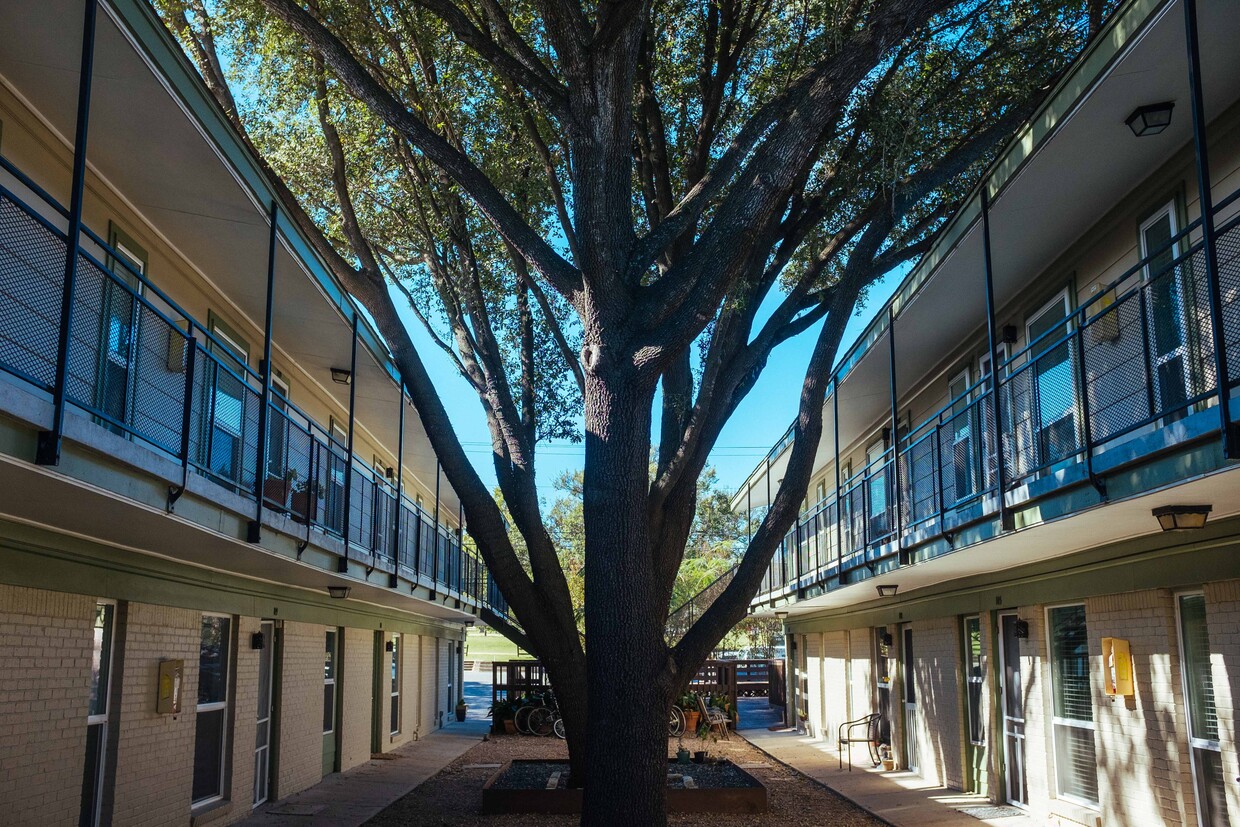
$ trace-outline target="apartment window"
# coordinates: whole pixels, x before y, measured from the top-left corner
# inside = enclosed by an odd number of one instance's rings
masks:
[[[888,510],[890,478],[889,465],[886,461],[886,442],[880,438],[869,446],[866,451],[867,472],[868,528],[867,541],[873,542],[885,536],[889,531],[889,514]]]
[[[209,348],[219,362],[210,366],[208,376],[214,378],[208,390],[212,407],[207,462],[210,471],[222,479],[242,485],[242,454],[244,446],[248,387],[244,381],[244,372],[248,362],[248,346],[233,330],[214,315],[209,315],[209,327],[213,337]]]
[[[192,790],[192,802],[198,804],[221,798],[224,791],[228,689],[230,676],[231,620],[228,616],[204,615],[201,622],[200,650],[194,767]]]
[[[1076,395],[1070,344],[1062,338],[1071,330],[1069,296],[1066,288],[1030,317],[1027,323],[1028,342],[1033,344],[1028,357],[1036,363],[1032,368],[1032,398],[1029,403],[1032,419],[1032,436],[1035,441],[1039,466],[1055,462],[1073,454],[1076,449]]]
[[[1182,669],[1191,753],[1191,763],[1194,774],[1199,823],[1205,827],[1229,824],[1218,720],[1213,683],[1212,659],[1204,596],[1199,593],[1178,596]]]
[[[1182,268],[1174,263],[1179,254],[1179,244],[1173,241],[1179,231],[1175,205],[1173,201],[1165,205],[1140,226],[1140,245],[1142,258],[1148,260],[1142,274],[1147,284],[1144,294],[1151,329],[1148,334],[1156,403],[1160,409],[1150,413],[1177,412],[1183,409],[1189,396],[1189,364],[1187,322],[1187,306]]]
[[[402,675],[401,663],[402,659],[401,652],[401,635],[393,634],[391,640],[392,650],[390,654],[390,733],[394,735],[399,734],[401,727],[401,697]]]
[[[974,470],[975,444],[972,411],[968,394],[970,383],[970,370],[966,367],[949,382],[949,397],[951,401],[951,424],[949,430],[951,441],[951,479],[953,483],[954,498],[945,498],[951,504],[971,497],[975,491]]]
[[[141,308],[135,294],[140,294],[142,286],[138,276],[146,273],[147,253],[113,223],[109,226],[109,245],[115,253],[107,256],[107,264],[115,279],[104,278],[101,285],[100,344],[96,368],[95,405],[102,416],[100,424],[118,434],[124,434],[134,418],[132,409],[137,387],[137,354]]]
[[[1098,805],[1097,763],[1095,753],[1093,707],[1085,609],[1082,604],[1049,608],[1048,616],[1054,709],[1053,726],[1057,792],[1060,797],[1090,806]]]
[[[101,601],[96,604],[96,613],[93,634],[92,664],[87,724],[86,753],[84,765],[79,824],[90,827],[99,823],[108,734],[111,666],[116,605],[107,601]]]
[[[826,481],[819,481],[816,486],[816,502],[820,503],[824,501],[826,497]]]

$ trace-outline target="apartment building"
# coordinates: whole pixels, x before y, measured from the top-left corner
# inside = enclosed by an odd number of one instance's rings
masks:
[[[222,824],[441,727],[461,694],[460,644],[467,624],[507,613],[478,556],[466,543],[456,495],[444,479],[381,339],[275,204],[272,183],[223,117],[190,64],[145,0],[50,0],[0,4],[0,807],[4,824]]]
[[[791,715],[804,731],[834,745],[841,724],[873,714],[898,766],[953,788],[979,792],[1052,823],[1098,825],[1226,824],[1240,819],[1234,692],[1240,689],[1240,427],[1240,50],[1240,9],[1226,0],[1127,1],[999,157],[980,186],[834,372],[813,479],[803,513],[773,561],[753,610],[786,618],[791,666]],[[765,458],[733,499],[738,508],[761,509],[778,489],[792,434]]]

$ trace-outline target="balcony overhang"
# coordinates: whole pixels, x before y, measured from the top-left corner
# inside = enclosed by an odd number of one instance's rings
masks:
[[[270,206],[275,194],[266,175],[215,105],[192,66],[145,0],[102,0],[96,35],[94,79],[87,155],[91,171],[155,229],[196,271],[192,276],[214,286],[231,306],[228,313],[245,323],[253,367],[261,359]],[[9,4],[0,31],[0,79],[57,135],[59,145],[46,148],[35,158],[14,158],[33,179],[66,204],[78,89],[83,0]],[[331,383],[330,368],[349,364],[351,304],[307,243],[285,216],[277,255],[273,336],[277,361],[304,368],[316,395],[347,411],[349,388]],[[358,425],[394,454],[397,446],[398,392],[386,347],[363,316],[363,353],[356,373]],[[436,460],[417,416],[408,416],[404,462],[410,491],[416,482],[429,494],[435,491]],[[178,298],[187,309],[204,320],[212,299],[204,293]],[[102,234],[113,216],[92,212],[88,192],[86,223]],[[458,501],[445,480],[441,490],[442,511],[455,517]],[[151,278],[157,284],[172,262],[151,261]],[[6,148],[16,140],[7,133]]]
[[[1174,182],[1163,182],[1164,189],[1146,194],[1137,190],[1152,172],[1176,157],[1191,165],[1191,122],[1188,111],[1188,81],[1182,4],[1133,0],[1116,12],[1113,22],[1055,89],[1034,118],[1017,135],[991,171],[1000,187],[991,193],[992,260],[998,324],[1019,323],[1013,305],[1036,277],[1062,261],[1065,280],[1079,262],[1063,260],[1091,229],[1106,222],[1118,205],[1147,200],[1152,211],[1170,192]],[[902,402],[935,382],[946,388],[945,372],[969,364],[975,371],[986,324],[984,277],[979,201],[976,193],[942,230],[933,248],[910,274],[891,300],[895,308],[896,385]],[[856,447],[890,419],[887,313],[878,311],[872,324],[838,363],[841,449]],[[1198,0],[1205,111],[1215,130],[1219,120],[1234,119],[1240,92],[1240,17],[1230,0]],[[1181,101],[1165,132],[1136,139],[1124,121],[1137,106],[1159,101]],[[767,505],[767,465],[763,461],[733,496],[734,507]],[[829,463],[834,455],[832,401],[828,399],[815,469]],[[1088,261],[1101,275],[1111,271],[1127,250],[1107,250]],[[770,458],[770,491],[777,491],[788,451]],[[1218,216],[1221,224],[1240,207]]]
[[[1108,503],[1004,534],[913,565],[900,567],[882,580],[899,583],[899,603],[905,604],[941,590],[944,584],[1009,572],[1016,578],[1022,569],[1087,551],[1164,533],[1151,512],[1157,507],[1198,501],[1213,503],[1210,524],[1240,515],[1240,467],[1233,467],[1118,502]],[[755,605],[755,615],[770,617],[776,609],[795,617],[840,610],[863,611],[869,608],[890,608],[892,601],[875,602],[874,580],[869,578],[802,600],[790,599],[775,606],[768,603]],[[1219,579],[1240,576],[1240,556],[1231,571],[1218,571]]]

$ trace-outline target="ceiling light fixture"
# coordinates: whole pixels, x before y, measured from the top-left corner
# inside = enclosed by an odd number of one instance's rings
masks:
[[[335,585],[331,585],[327,587],[330,597],[334,599],[347,599],[351,592],[351,586]]]
[[[892,597],[896,595],[899,585],[891,584],[876,585],[876,590],[880,598],[881,597]]]
[[[1145,137],[1159,134],[1169,126],[1175,102],[1163,102],[1138,107],[1130,115],[1125,122],[1136,137]]]
[[[350,370],[342,368],[332,368],[330,369],[332,380],[336,383],[344,385],[347,385],[351,384],[352,374]]]
[[[1171,505],[1152,509],[1152,515],[1157,519],[1163,531],[1202,529],[1205,525],[1208,517],[1212,509],[1212,505]]]

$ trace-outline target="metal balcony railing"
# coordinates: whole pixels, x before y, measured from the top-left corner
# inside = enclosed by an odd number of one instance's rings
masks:
[[[464,549],[457,535],[439,526],[417,503],[398,493],[395,485],[355,455],[350,476],[348,449],[333,435],[273,387],[267,424],[268,462],[258,486],[259,428],[263,378],[213,332],[182,309],[147,277],[141,267],[89,229],[84,227],[71,305],[72,317],[65,400],[100,426],[177,460],[183,467],[252,500],[260,490],[264,508],[285,514],[310,529],[343,539],[347,527],[347,544],[396,571],[490,608],[505,617],[508,609],[475,549]],[[0,182],[0,369],[49,394],[55,392],[67,239],[63,224],[68,210],[2,156],[0,166],[12,179]]]
[[[759,599],[790,593],[898,554],[903,550],[996,515],[1002,495],[1010,506],[1051,494],[1060,484],[1092,483],[1105,491],[1104,473],[1220,430],[1220,378],[1217,374],[1200,219],[1148,255],[1000,366],[997,389],[987,375],[897,441],[898,474],[893,474],[893,448],[888,449],[799,518],[774,555],[760,589]],[[1240,382],[1240,215],[1217,226],[1217,256],[1222,328],[1228,376],[1221,382],[1221,393],[1231,395]],[[1216,206],[1215,216],[1227,213],[1240,197],[1237,191]],[[1195,429],[1168,427],[1211,416],[1210,424]],[[1076,475],[1060,475],[1074,465],[1083,469]],[[1008,490],[999,492],[1000,477]]]

